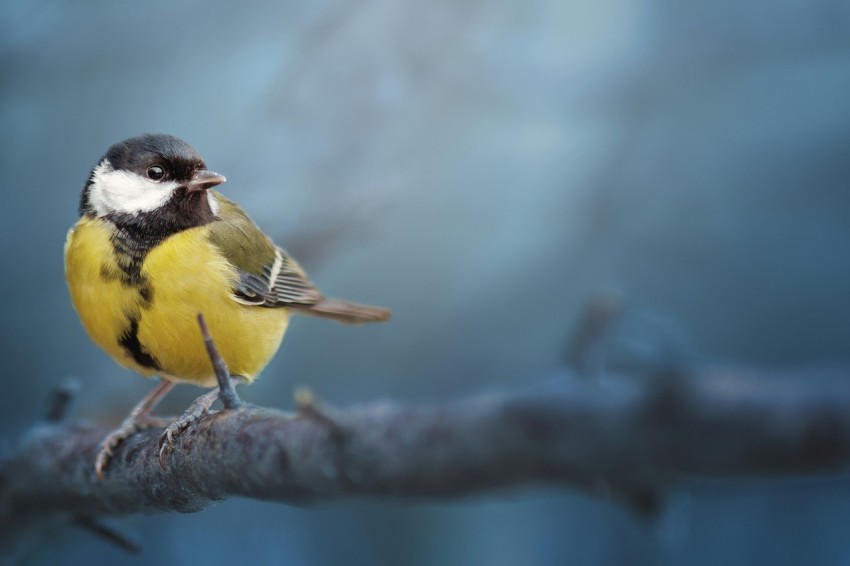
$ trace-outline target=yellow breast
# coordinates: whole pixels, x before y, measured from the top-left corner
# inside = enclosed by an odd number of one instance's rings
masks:
[[[191,382],[203,386],[215,386],[215,378],[196,320],[198,314],[203,312],[218,347],[231,373],[252,380],[265,366],[279,347],[288,323],[288,310],[281,308],[268,308],[244,305],[235,301],[231,291],[238,278],[236,271],[209,241],[205,226],[178,232],[149,251],[142,264],[140,275],[145,285],[131,285],[117,275],[120,271],[111,239],[111,224],[103,220],[83,217],[69,234],[65,250],[66,276],[73,303],[90,338],[120,363],[147,376],[158,374],[167,379]]]

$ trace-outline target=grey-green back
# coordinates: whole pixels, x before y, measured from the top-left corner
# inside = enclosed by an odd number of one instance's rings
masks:
[[[216,221],[209,225],[211,242],[218,247],[224,256],[239,272],[240,280],[234,291],[235,299],[245,304],[268,307],[307,306],[319,303],[323,298],[322,294],[308,278],[299,264],[272,242],[237,205],[217,192],[212,191],[221,208]]]

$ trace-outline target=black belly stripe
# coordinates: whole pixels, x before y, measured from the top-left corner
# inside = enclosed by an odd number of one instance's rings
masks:
[[[139,293],[142,300],[141,307],[146,310],[150,309],[152,305],[154,296],[153,289],[146,279],[139,288]]]
[[[135,362],[141,366],[159,371],[161,367],[158,362],[144,347],[141,343],[138,336],[138,318],[130,318],[130,327],[120,337],[118,341],[119,345],[132,357]]]
[[[155,292],[150,282],[142,273],[142,266],[150,250],[172,235],[185,229],[206,224],[215,219],[210,212],[207,216],[196,218],[186,213],[180,206],[188,206],[190,211],[204,209],[196,205],[208,203],[205,195],[198,193],[190,199],[172,199],[167,206],[154,212],[135,215],[111,214],[106,217],[116,226],[110,238],[114,254],[114,263],[101,265],[100,277],[106,281],[118,280],[126,287],[128,292],[137,292],[139,296],[138,310],[126,314],[130,326],[118,337],[118,344],[138,365],[157,371],[163,370],[160,363],[141,343],[138,336],[139,318],[143,312],[151,308],[155,299]],[[163,211],[171,215],[172,222],[163,222]],[[192,221],[187,223],[186,218]]]

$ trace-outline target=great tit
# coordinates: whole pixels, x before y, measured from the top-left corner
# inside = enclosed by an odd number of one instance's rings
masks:
[[[157,376],[163,381],[136,406],[121,426],[104,440],[94,468],[100,478],[116,445],[136,431],[159,423],[149,415],[157,403],[179,381],[210,388],[217,381],[196,320],[202,314],[232,375],[250,383],[277,352],[292,313],[323,317],[350,324],[387,321],[391,311],[324,297],[298,264],[257,227],[243,210],[212,188],[225,182],[225,177],[208,169],[198,152],[185,142],[171,135],[147,134],[114,144],[92,170],[83,189],[79,208],[80,218],[68,235],[65,247],[65,274],[73,304],[90,338],[120,364],[146,376]],[[215,400],[208,393],[206,408]],[[175,431],[173,424],[168,430],[168,440]]]

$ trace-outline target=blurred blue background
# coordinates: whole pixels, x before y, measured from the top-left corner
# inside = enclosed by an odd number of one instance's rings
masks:
[[[850,2],[845,0],[680,2],[673,0],[537,0],[238,2],[64,2],[57,0],[7,0],[0,5],[0,130],[4,206],[0,207],[0,333],[6,388],[0,403],[6,442],[44,413],[48,391],[68,374],[80,377],[83,389],[75,413],[89,419],[115,424],[152,385],[120,368],[88,341],[70,305],[63,278],[62,246],[88,172],[111,143],[142,132],[167,132],[184,138],[230,181],[222,189],[303,263],[327,294],[392,307],[391,324],[354,328],[298,318],[262,379],[241,392],[251,402],[289,409],[295,385],[308,385],[329,402],[345,404],[388,398],[412,402],[440,400],[533,382],[559,370],[570,330],[585,299],[601,289],[614,289],[640,308],[645,322],[700,358],[775,367],[850,358]],[[132,558],[79,530],[58,529],[32,551],[27,564],[184,564],[188,563],[485,565],[638,564],[850,564],[850,495],[845,482],[808,480],[681,490],[658,520],[641,520],[622,508],[563,490],[532,488],[456,501],[353,501],[305,509],[234,499],[198,514],[130,518],[117,523],[145,543],[142,555]],[[186,386],[168,398],[162,411],[177,414],[199,392]]]

